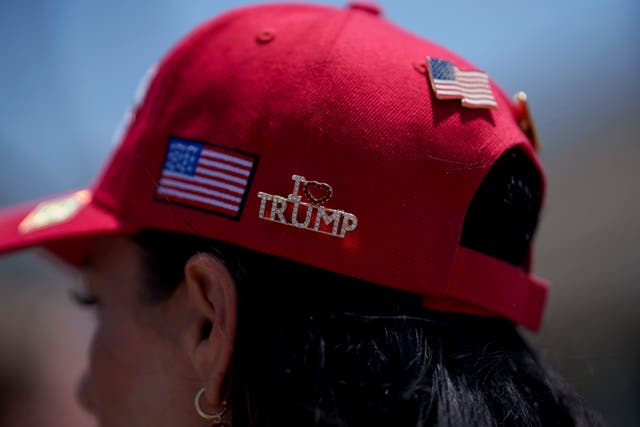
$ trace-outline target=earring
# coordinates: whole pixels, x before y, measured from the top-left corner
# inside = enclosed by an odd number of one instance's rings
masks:
[[[218,424],[222,422],[222,418],[226,412],[227,408],[227,402],[223,400],[222,404],[223,408],[218,412],[214,414],[209,414],[202,410],[200,403],[201,396],[204,394],[205,390],[204,388],[201,388],[195,396],[194,403],[196,411],[200,417],[206,420],[212,420],[213,422]]]

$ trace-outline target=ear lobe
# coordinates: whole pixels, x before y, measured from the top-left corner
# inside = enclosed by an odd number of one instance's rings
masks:
[[[188,302],[193,315],[187,334],[188,348],[195,372],[201,381],[201,386],[206,389],[202,399],[203,407],[220,408],[221,402],[227,399],[226,379],[230,371],[237,323],[237,297],[235,283],[227,268],[215,256],[208,254],[195,254],[185,263],[185,279],[188,295]]]

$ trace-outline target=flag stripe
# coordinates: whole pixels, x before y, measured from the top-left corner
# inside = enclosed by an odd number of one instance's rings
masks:
[[[239,205],[242,199],[239,197],[231,195],[214,190],[209,189],[204,187],[186,183],[176,180],[164,178],[160,180],[160,185],[166,187],[171,187],[203,194],[237,203]]]
[[[466,97],[463,101],[466,103],[477,105],[485,105],[488,103],[493,104],[491,105],[497,106],[497,104],[495,101],[479,100],[474,100],[467,98]]]
[[[183,199],[189,201],[197,201],[209,205],[216,207],[220,207],[233,212],[238,212],[239,206],[230,204],[213,199],[181,191],[163,187],[158,187],[158,194],[165,195],[174,196],[178,199]]]
[[[488,77],[486,73],[478,71],[462,71],[458,69],[456,72],[456,77],[463,76],[474,77],[481,78],[487,80],[488,80]]]
[[[438,94],[444,95],[459,96],[463,97],[467,99],[473,99],[494,101],[493,97],[489,95],[490,96],[479,94],[475,95],[477,94],[472,95],[468,94],[463,91],[449,90],[443,91],[445,90],[441,90]]]
[[[457,81],[441,80],[436,80],[435,83],[438,86],[454,86],[463,88],[476,89],[483,89],[489,92],[492,90],[485,84],[473,83],[466,83]]]
[[[210,177],[219,178],[245,186],[247,185],[247,179],[237,177],[229,174],[216,171],[208,168],[199,167],[195,170],[197,175],[204,175]]]
[[[472,77],[462,76],[458,74],[455,77],[455,81],[458,81],[470,83],[474,83],[486,84],[489,82],[488,78],[484,78]]]
[[[215,187],[223,188],[238,194],[244,194],[244,188],[232,185],[219,181],[211,179],[204,178],[199,176],[190,176],[168,171],[166,171],[162,174],[170,177],[181,178],[187,181],[190,181],[196,183],[209,185]]]
[[[488,78],[469,77],[461,75],[457,74],[459,75],[456,75],[455,81],[458,81],[462,82],[471,83],[488,84],[489,81]]]
[[[198,183],[184,177],[167,177],[167,179],[189,185],[195,185],[202,188],[206,190],[215,191],[233,197],[240,197],[243,196],[235,191],[231,191],[227,189],[217,186],[213,186],[203,183]]]
[[[217,161],[207,160],[201,158],[198,163],[201,165],[210,166],[214,168],[218,168],[220,169],[237,173],[241,175],[248,176],[250,173],[250,169],[246,169],[233,166]]]
[[[458,84],[468,86],[475,86],[488,88],[490,87],[488,83],[488,81],[471,81],[460,79],[461,80],[455,79],[457,80],[441,79],[434,79],[434,82],[438,83],[449,84]]]
[[[436,86],[441,90],[458,90],[465,93],[478,94],[484,94],[488,95],[492,97],[492,91],[483,88],[469,87],[465,87],[460,85],[454,84],[443,84],[437,83]]]
[[[253,162],[236,157],[226,154],[221,153],[207,148],[208,149],[203,149],[202,154],[203,156],[217,159],[222,160],[244,166],[250,169],[253,165]]]
[[[204,165],[201,160],[196,166],[195,174],[196,174],[200,171],[204,171],[203,175],[207,175],[208,172],[215,173],[217,178],[221,178],[232,183],[238,183],[237,180],[247,181],[247,177],[245,174],[241,174],[237,173],[237,172],[211,165]]]

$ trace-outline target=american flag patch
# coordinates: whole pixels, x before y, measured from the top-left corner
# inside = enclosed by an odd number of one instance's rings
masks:
[[[174,137],[170,139],[161,175],[157,185],[156,196],[161,200],[207,211],[235,219],[239,217],[245,202],[250,182],[257,163],[257,157],[250,154],[211,144],[191,141]]]
[[[489,78],[486,73],[479,71],[462,71],[452,63],[448,61],[440,59],[427,57],[430,81],[436,97],[441,100],[452,99],[461,99],[462,105],[469,108],[497,108],[497,104],[493,95],[489,82]]]

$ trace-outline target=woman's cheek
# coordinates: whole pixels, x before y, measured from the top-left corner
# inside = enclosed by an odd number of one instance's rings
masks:
[[[121,362],[122,357],[117,351],[124,349],[118,338],[118,334],[107,322],[98,321],[89,352],[89,371],[88,388],[89,404],[91,411],[100,421],[101,426],[117,425],[118,420],[126,419],[126,408],[124,404],[130,389],[128,382],[133,379],[124,370],[126,364]]]

